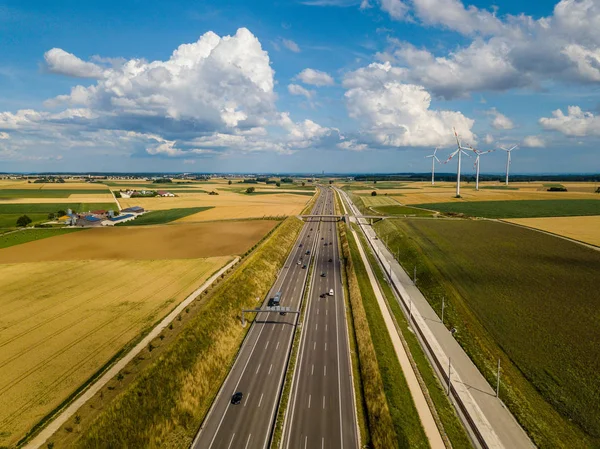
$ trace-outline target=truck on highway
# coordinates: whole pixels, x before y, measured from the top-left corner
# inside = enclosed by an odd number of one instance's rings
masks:
[[[275,295],[269,302],[271,306],[278,306],[280,305],[281,297],[282,292],[277,292]]]

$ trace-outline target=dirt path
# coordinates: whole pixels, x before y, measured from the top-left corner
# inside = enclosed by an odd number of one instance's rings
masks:
[[[57,416],[37,435],[26,445],[22,449],[35,449],[39,448],[67,421],[90,399],[99,391],[145,348],[195,299],[223,273],[225,272],[239,261],[239,257],[235,257],[235,259],[225,266],[211,277],[203,284],[183,301],[168,315],[145,337],[128,353],[120,359],[94,383],[89,386],[82,394]]]

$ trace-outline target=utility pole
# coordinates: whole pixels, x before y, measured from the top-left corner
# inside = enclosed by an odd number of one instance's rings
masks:
[[[497,378],[496,393],[496,397],[500,396],[499,395],[500,379],[500,359],[498,359],[497,370]]]
[[[444,311],[445,303],[445,299],[443,296],[442,301],[441,318],[442,325],[444,322]]]
[[[449,357],[448,374],[448,378],[447,395],[451,394],[450,393],[451,383],[451,360]]]

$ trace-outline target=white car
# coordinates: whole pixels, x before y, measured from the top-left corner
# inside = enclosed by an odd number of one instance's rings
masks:
[[[329,291],[329,296],[334,296],[334,291],[335,290],[331,289]]]

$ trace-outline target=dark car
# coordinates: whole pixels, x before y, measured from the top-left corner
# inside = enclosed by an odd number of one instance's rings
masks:
[[[326,242],[325,241],[324,246],[327,246],[329,244]]]
[[[302,269],[306,269],[307,267],[307,266],[305,263],[302,267]]]
[[[302,247],[304,245],[301,243],[300,242],[299,247]]]
[[[324,237],[321,237],[321,240],[324,240]]]
[[[242,400],[243,396],[243,393],[241,392],[237,392],[232,396],[231,400],[231,404],[236,405],[240,404]]]
[[[327,296],[326,293],[324,293],[320,295],[320,298],[325,298]]]
[[[329,262],[332,262],[334,260],[331,258],[330,257]]]
[[[322,272],[321,275],[321,277],[326,277],[326,273],[324,272]]]

